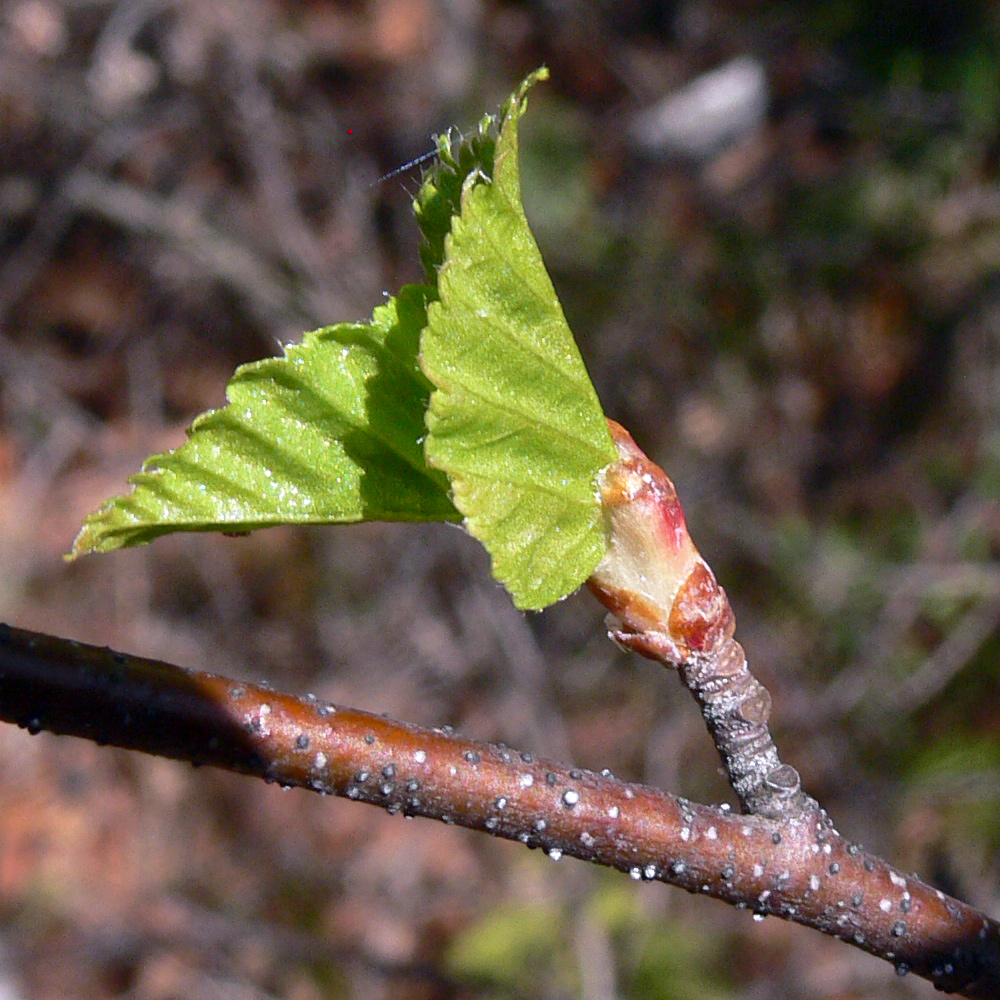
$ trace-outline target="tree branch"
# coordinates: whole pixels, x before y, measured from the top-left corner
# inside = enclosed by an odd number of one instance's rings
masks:
[[[662,881],[754,911],[759,918],[774,915],[820,930],[932,981],[940,989],[983,1000],[1000,996],[1000,927],[984,915],[894,868],[841,836],[818,806],[791,819],[735,815],[726,807],[693,804],[659,790],[550,762],[505,747],[463,739],[447,729],[427,730],[311,698],[297,698],[260,687],[49,636],[0,625],[0,718],[34,732],[44,730],[261,777],[266,780],[363,801],[389,810],[461,825],[543,849],[555,860],[564,854],[627,871],[633,878]]]

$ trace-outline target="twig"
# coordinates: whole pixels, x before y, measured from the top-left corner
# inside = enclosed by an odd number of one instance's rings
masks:
[[[749,670],[744,650],[733,638],[735,622],[729,600],[690,538],[676,490],[667,475],[640,450],[626,430],[612,420],[608,422],[620,457],[604,474],[601,500],[608,525],[609,551],[588,582],[593,593],[612,613],[609,625],[611,637],[622,646],[676,669],[682,681],[696,699],[735,792],[747,812],[775,818],[807,817],[819,807],[801,791],[798,771],[781,762],[768,727],[771,708],[770,694]]]
[[[0,718],[33,731],[45,730],[229,770],[381,806],[390,812],[438,819],[541,848],[554,860],[565,854],[629,872],[636,879],[658,880],[753,911],[757,917],[779,916],[830,934],[934,982],[938,988],[983,1000],[1000,996],[1000,927],[979,912],[900,872],[839,834],[818,806],[781,820],[759,815],[738,816],[725,807],[693,804],[659,790],[550,762],[505,747],[465,739],[446,729],[427,730],[311,698],[297,698],[253,685],[0,625]]]

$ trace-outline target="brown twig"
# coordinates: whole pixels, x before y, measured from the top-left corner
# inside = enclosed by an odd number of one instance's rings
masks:
[[[231,770],[380,806],[391,812],[439,819],[543,849],[554,859],[564,854],[627,871],[635,879],[660,880],[765,915],[782,917],[830,934],[934,982],[941,989],[984,1000],[1000,995],[1000,927],[981,913],[900,872],[841,836],[817,806],[792,818],[735,815],[725,807],[693,804],[659,790],[542,760],[506,747],[467,740],[446,729],[427,730],[311,698],[297,698],[263,688],[66,640],[2,626],[0,630],[0,718],[33,731],[44,730]]]

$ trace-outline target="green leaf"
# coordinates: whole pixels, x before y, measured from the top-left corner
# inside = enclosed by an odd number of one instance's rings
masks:
[[[70,556],[140,544],[174,531],[245,531],[280,524],[351,522],[366,520],[458,520],[445,476],[427,467],[421,448],[429,387],[416,361],[420,331],[426,321],[427,287],[409,286],[375,312],[371,324],[339,324],[307,334],[301,344],[286,348],[284,356],[240,367],[227,387],[228,406],[199,416],[190,429],[188,441],[174,451],[148,458],[141,472],[131,478],[132,492],[112,500],[87,518]]]
[[[508,586],[519,608],[540,608],[570,593],[588,576],[605,550],[597,487],[598,473],[616,457],[603,415],[527,224],[520,201],[516,130],[529,88],[548,73],[542,69],[526,79],[498,118],[485,117],[471,136],[454,143],[450,134],[438,139],[439,158],[423,181],[413,208],[426,241],[421,253],[429,285],[410,287],[375,313],[371,324],[342,324],[314,332],[284,357],[241,367],[228,386],[229,405],[196,420],[183,447],[147,460],[128,495],[114,499],[88,518],[74,545],[73,555],[137,544],[178,529],[245,531],[281,523],[323,523],[368,520],[457,520],[460,516],[491,553],[494,575]]]
[[[420,249],[421,260],[429,283],[436,287],[438,270],[444,261],[446,236],[450,233],[453,217],[460,213],[463,187],[467,177],[476,172],[492,177],[498,128],[496,116],[488,115],[483,117],[473,133],[454,143],[450,132],[437,137],[437,156],[432,165],[423,175],[421,186],[413,204],[413,211],[425,240]]]
[[[427,462],[449,474],[455,504],[465,517],[468,529],[491,553],[494,576],[506,585],[519,609],[541,608],[571,593],[585,580],[604,554],[606,543],[598,496],[597,477],[617,457],[603,413],[525,218],[520,197],[517,126],[531,85],[548,75],[544,69],[528,77],[506,106],[491,172],[486,163],[463,174],[459,214],[452,219],[437,280],[439,301],[429,303],[427,326],[421,337],[421,366],[435,387],[427,416]]]

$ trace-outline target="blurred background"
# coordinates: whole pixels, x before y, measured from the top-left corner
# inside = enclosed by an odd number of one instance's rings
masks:
[[[325,698],[616,773],[712,803],[730,798],[697,711],[673,676],[610,645],[595,601],[581,593],[540,614],[521,616],[489,576],[485,553],[455,527],[387,524],[163,539],[146,549],[62,562],[83,516],[121,488],[147,454],[177,445],[196,413],[221,403],[231,370],[324,323],[367,318],[385,291],[420,277],[410,205],[419,171],[378,178],[433,148],[430,134],[470,126],[542,62],[553,79],[533,92],[522,136],[526,209],[605,407],[676,480],[695,539],[731,595],[750,662],[774,695],[777,743],[846,834],[996,916],[1000,910],[1000,192],[1000,15],[994,3],[704,0],[342,0],[1,0],[0,5],[0,620]],[[0,727],[0,997],[164,999],[499,998],[571,1000],[932,997],[933,988],[841,944],[773,919],[759,924],[723,905],[453,828],[75,741]]]

